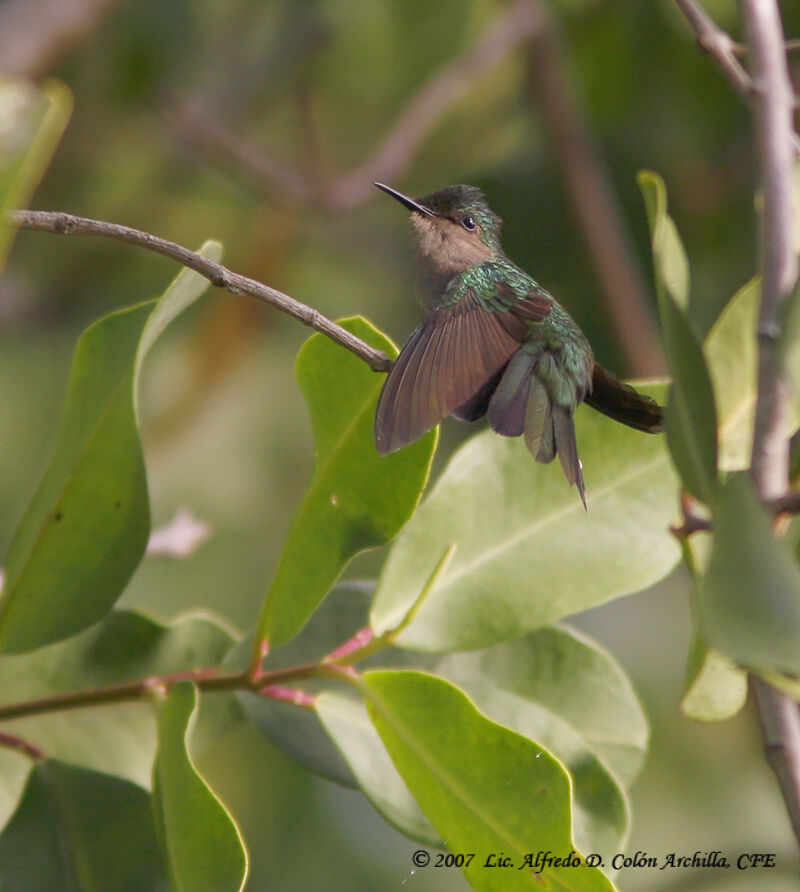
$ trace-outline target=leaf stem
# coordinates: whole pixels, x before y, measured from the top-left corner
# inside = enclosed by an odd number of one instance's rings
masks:
[[[239,673],[220,673],[216,667],[208,667],[191,671],[151,677],[130,682],[48,696],[15,703],[0,705],[0,721],[4,721],[79,708],[105,705],[147,699],[154,688],[166,690],[179,681],[190,680],[201,690],[211,692],[250,691],[257,694],[268,688],[311,677],[330,677],[327,665],[322,661],[263,672],[254,680],[247,671]],[[0,735],[0,747],[4,740]]]

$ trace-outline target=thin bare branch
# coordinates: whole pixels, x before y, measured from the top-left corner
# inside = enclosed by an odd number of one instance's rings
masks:
[[[212,111],[198,104],[172,99],[164,109],[168,120],[179,134],[211,157],[250,177],[260,188],[292,200],[311,203],[335,211],[356,207],[374,196],[373,182],[398,180],[409,167],[431,129],[443,114],[477,81],[513,51],[535,34],[542,21],[536,5],[527,0],[515,0],[483,33],[476,43],[455,59],[448,62],[425,83],[396,117],[374,151],[354,168],[327,181],[316,182],[316,177],[275,158],[254,145],[232,134]]]
[[[8,219],[19,227],[51,232],[62,235],[77,234],[101,236],[136,245],[168,257],[197,272],[216,286],[238,295],[248,295],[268,303],[329,338],[349,350],[365,362],[375,371],[387,371],[391,366],[391,361],[385,353],[372,347],[313,308],[269,286],[232,271],[226,267],[211,261],[177,244],[140,230],[117,224],[94,220],[60,212],[15,210],[7,212]]]
[[[304,174],[287,163],[269,154],[262,148],[244,138],[235,135],[218,120],[210,109],[198,101],[185,100],[173,95],[162,107],[161,112],[167,123],[179,137],[196,148],[207,157],[228,167],[237,175],[243,174],[265,193],[276,194],[293,202],[310,202],[314,196],[312,189]]]
[[[736,90],[745,97],[750,97],[753,87],[750,77],[737,58],[742,48],[724,31],[718,27],[702,7],[694,0],[675,0],[678,6],[694,31],[700,48],[714,58]]]
[[[490,69],[536,34],[544,21],[538,5],[526,0],[514,0],[465,54],[448,63],[425,84],[398,116],[374,152],[356,168],[336,178],[328,187],[326,201],[331,208],[342,209],[359,204],[372,194],[372,183],[376,181],[391,182],[399,179],[411,163],[425,137],[442,114]]]
[[[541,25],[531,40],[529,55],[533,89],[551,148],[551,155],[560,168],[563,180],[588,251],[617,338],[629,362],[631,372],[638,376],[662,375],[665,371],[665,362],[653,315],[648,309],[647,289],[606,168],[594,144],[567,60],[567,52],[555,21],[544,3],[532,0]]]
[[[786,304],[798,278],[798,261],[795,251],[795,221],[793,155],[792,146],[794,97],[786,60],[782,25],[777,0],[741,0],[753,86],[755,138],[760,161],[763,196],[761,239],[762,290],[758,328],[759,342],[758,387],[751,473],[763,502],[784,498],[789,486],[789,441],[786,424],[790,408],[790,390],[777,348]],[[779,783],[796,838],[800,844],[800,714],[797,703],[762,680],[753,677],[752,686],[756,697],[766,754]]]

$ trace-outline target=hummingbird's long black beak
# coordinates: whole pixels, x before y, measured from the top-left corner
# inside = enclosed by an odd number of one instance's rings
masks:
[[[375,182],[374,185],[394,198],[409,209],[425,216],[432,217],[438,216],[436,213],[404,194],[382,183]]]

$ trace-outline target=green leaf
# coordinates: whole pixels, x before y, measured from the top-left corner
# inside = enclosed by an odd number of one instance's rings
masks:
[[[748,475],[731,474],[718,489],[712,507],[715,536],[709,567],[700,588],[700,601],[702,629],[710,645],[741,665],[754,670],[800,675],[800,572],[789,549],[772,535],[770,518],[759,503]]]
[[[301,629],[352,557],[362,550],[383,544],[393,537],[413,513],[428,477],[437,436],[434,430],[413,445],[383,458],[376,451],[373,434],[374,412],[384,378],[371,371],[361,360],[318,333],[308,340],[297,357],[296,374],[311,414],[315,443],[315,466],[309,490],[295,517],[256,631],[260,640],[268,639],[272,645],[281,645]],[[393,357],[397,352],[393,344],[365,320],[358,317],[342,321],[345,328]]]
[[[315,699],[315,713],[351,769],[358,785],[379,813],[397,829],[414,839],[433,846],[441,846],[441,838],[425,816],[392,762],[374,726],[370,721],[363,703],[342,694],[328,691],[321,694]]]
[[[757,353],[758,347],[756,334],[760,295],[760,279],[754,278],[740,288],[723,310],[707,335],[703,348],[713,387],[718,422],[719,468],[726,471],[743,470],[749,466],[752,443],[757,381]]]
[[[19,527],[7,557],[5,585],[0,603],[0,652],[11,653],[30,650],[73,635],[102,618],[117,600],[144,553],[150,529],[147,487],[135,409],[135,396],[142,357],[169,320],[202,294],[209,282],[194,272],[182,270],[156,305],[147,303],[110,314],[91,326],[80,338],[73,362],[63,420],[53,459]],[[209,241],[200,251],[213,260],[220,256],[220,245]]]
[[[212,620],[196,615],[165,625],[131,611],[114,611],[102,622],[72,638],[25,655],[0,657],[0,721],[10,706],[79,691],[124,684],[155,676],[189,671],[202,667],[218,665],[233,642],[229,633]],[[37,745],[48,756],[111,774],[120,775],[144,787],[149,787],[156,744],[155,722],[148,701],[134,701],[92,709],[71,710],[66,719],[63,710],[18,718],[0,727]],[[30,763],[17,757],[16,762],[0,764],[0,784],[11,786],[13,795]]]
[[[613,656],[595,641],[567,626],[547,626],[528,635],[481,651],[454,654],[438,659],[434,665],[435,673],[446,677],[465,690],[489,716],[529,736],[520,725],[495,712],[492,705],[492,691],[502,691],[536,706],[536,712],[545,711],[570,727],[625,786],[629,786],[638,774],[647,751],[648,724],[632,684]],[[566,762],[566,754],[536,735],[537,740]],[[486,685],[485,695],[479,690]]]
[[[30,776],[18,808],[0,837],[0,887],[5,892],[113,892],[160,892],[166,888],[165,868],[158,849],[149,796],[143,789],[127,781],[53,760],[37,763]]]
[[[199,773],[192,761],[187,746],[191,722],[197,708],[197,692],[192,682],[180,682],[173,686],[158,708],[158,727],[159,747],[153,770],[153,796],[160,841],[175,892],[240,892],[244,887],[248,871],[248,859],[243,839],[232,817]]]
[[[376,635],[397,627],[447,548],[454,541],[458,547],[451,563],[438,578],[413,621],[395,640],[399,647],[433,651],[476,649],[539,628],[580,610],[641,589],[663,578],[676,564],[680,551],[667,529],[674,516],[678,488],[663,438],[638,433],[581,407],[576,415],[576,429],[591,504],[587,515],[557,465],[544,466],[532,461],[522,441],[498,437],[489,430],[477,435],[456,452],[431,493],[395,541],[383,570],[370,617]],[[648,391],[658,397],[664,389],[656,387]]]
[[[685,691],[681,701],[681,710],[692,720],[708,722],[725,720],[740,712],[746,701],[748,685],[747,674],[723,654],[709,646],[699,622],[701,610],[699,606],[700,591],[710,561],[713,537],[710,532],[698,531],[683,541],[685,561],[692,577],[693,586],[691,598],[695,628],[689,650]]]
[[[2,271],[14,237],[14,227],[4,221],[6,210],[26,207],[50,162],[72,112],[72,95],[66,86],[54,80],[46,81],[40,89],[25,79],[0,76],[0,271]]]
[[[667,213],[666,190],[662,179],[650,171],[641,171],[637,177],[645,202],[651,230],[655,277],[662,333],[668,366],[673,381],[667,413],[667,433],[670,450],[685,487],[698,498],[708,503],[717,479],[716,416],[712,386],[700,344],[686,314],[688,303],[688,265],[675,225]]]
[[[736,715],[744,706],[747,698],[748,684],[747,673],[720,652],[708,647],[700,634],[696,634],[690,649],[689,670],[686,690],[681,700],[681,709],[686,716],[698,721],[708,722],[723,721]]]
[[[539,875],[525,860],[527,854],[545,850],[564,857],[575,851],[572,834],[570,780],[563,766],[541,746],[483,716],[463,693],[448,682],[420,672],[402,671],[373,671],[364,675],[361,685],[368,700],[369,713],[402,778],[453,853],[475,853],[474,861],[463,869],[473,888],[481,892],[539,890],[545,885],[553,889],[608,890],[614,887],[598,868],[585,866],[546,866]],[[512,859],[514,869],[492,870],[485,866],[487,857],[500,852]]]
[[[667,212],[667,199],[666,190],[662,177],[651,171],[643,170],[636,177],[643,195],[651,232],[651,242],[657,291],[667,294],[681,311],[686,311],[689,305],[690,285],[689,265],[683,245],[674,222]]]

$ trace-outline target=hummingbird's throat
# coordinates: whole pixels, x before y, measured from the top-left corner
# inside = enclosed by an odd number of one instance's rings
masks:
[[[477,231],[468,232],[456,223],[444,217],[427,217],[412,212],[410,219],[417,248],[424,262],[431,265],[437,274],[452,275],[491,259],[495,253],[483,243]]]

